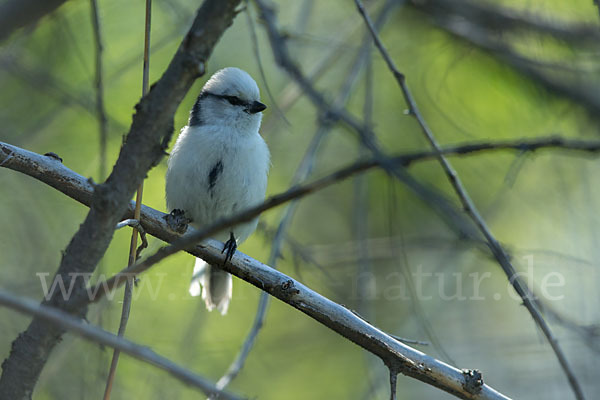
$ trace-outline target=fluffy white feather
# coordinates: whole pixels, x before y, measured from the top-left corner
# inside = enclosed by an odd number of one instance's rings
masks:
[[[191,226],[198,228],[262,202],[265,196],[270,157],[267,145],[258,132],[262,116],[261,111],[266,107],[259,102],[259,90],[254,80],[245,72],[236,68],[225,68],[214,74],[205,85],[192,111],[189,124],[182,129],[169,158],[166,179],[166,197],[168,210],[179,209],[185,211],[186,216],[192,219]],[[209,310],[216,308],[224,315],[227,311],[232,292],[232,277],[215,266],[207,265],[203,260],[197,260],[189,293],[198,296],[203,288],[202,296]],[[235,226],[232,231],[239,244],[243,242],[256,228],[258,218],[250,222]],[[215,235],[215,239],[226,241],[229,237],[230,229]]]

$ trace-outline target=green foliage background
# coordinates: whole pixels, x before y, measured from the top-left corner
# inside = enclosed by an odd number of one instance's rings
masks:
[[[287,245],[277,267],[328,297],[360,312],[372,323],[391,334],[429,341],[431,331],[456,367],[481,369],[486,383],[515,398],[563,399],[572,396],[556,359],[520,302],[510,297],[506,276],[479,245],[461,239],[415,195],[380,171],[365,174],[369,204],[357,211],[354,196],[355,181],[346,181],[303,200],[289,234],[319,261],[325,272],[309,262],[302,262]],[[556,310],[585,326],[599,323],[598,222],[598,162],[573,153],[546,151],[534,154],[488,153],[451,160],[491,229],[512,254],[515,264],[524,272],[531,258],[535,288],[553,271],[562,274],[566,285],[548,290],[563,300],[550,302]],[[442,144],[489,139],[530,138],[555,134],[572,138],[598,139],[598,120],[580,106],[556,96],[492,55],[435,27],[425,15],[407,6],[393,9],[381,36],[406,78],[428,123]],[[88,1],[70,2],[52,14],[0,44],[0,140],[40,153],[57,152],[70,169],[100,181],[97,119],[94,110],[94,48]],[[388,399],[387,372],[381,363],[348,341],[275,299],[255,348],[231,389],[259,399]],[[254,318],[260,291],[237,279],[228,317],[206,312],[202,302],[186,293],[194,259],[179,253],[141,276],[126,336],[215,381],[233,360]],[[54,274],[67,244],[88,210],[56,191],[23,175],[2,169],[0,177],[0,286],[15,293],[41,299],[40,273]],[[281,118],[267,91],[267,84],[278,103],[291,80],[276,66],[260,23],[253,12],[266,81],[261,78],[246,16],[241,13],[216,47],[205,76],[196,83],[180,107],[175,119],[176,130],[184,126],[195,98],[211,73],[225,66],[238,66],[255,76],[268,107],[262,130],[273,156],[268,195],[285,191],[318,124],[318,114],[308,100],[302,98]],[[278,1],[278,17],[294,56],[307,73],[340,43],[342,50],[316,84],[331,101],[345,80],[365,31],[352,1]],[[105,72],[105,99],[109,119],[108,166],[114,163],[142,88],[143,1],[100,0]],[[112,351],[67,334],[47,364],[34,395],[36,399],[101,398]],[[373,51],[373,124],[383,148],[390,154],[428,148],[415,121],[407,114],[401,93],[379,55]],[[200,1],[154,1],[152,21],[151,83],[160,77],[191,21]],[[153,367],[121,356],[113,398],[198,398],[198,393]],[[579,336],[557,323],[552,324],[590,399],[600,394],[597,373],[599,356]],[[598,24],[598,11],[591,0],[563,1],[493,2],[553,19]],[[359,157],[356,136],[337,125],[320,146],[314,176],[320,176]],[[347,248],[356,248],[355,216],[362,211],[367,214],[373,279],[366,299],[357,298],[359,260]],[[512,41],[529,55],[570,64],[591,56],[552,40],[523,36]],[[96,274],[114,274],[126,264],[130,231],[118,231]],[[433,161],[411,166],[410,174],[458,203],[439,165]],[[122,291],[89,310],[88,320],[114,332],[118,328]],[[7,357],[12,339],[27,326],[29,318],[0,308],[0,359]],[[163,211],[165,160],[147,175],[143,203]],[[446,394],[406,377],[399,380],[399,398],[451,398]],[[265,263],[270,253],[270,237],[260,230],[239,249]],[[432,298],[415,303],[408,294],[406,277],[411,271],[435,274],[423,279],[422,294]],[[349,111],[362,115],[366,76],[361,73],[349,102]],[[472,272],[492,276],[480,285],[481,300],[442,299],[461,290],[465,297],[473,296]],[[281,208],[263,214],[262,222],[272,230],[279,221]],[[439,346],[425,346],[422,351],[443,359]],[[598,84],[597,69],[578,83]],[[305,24],[300,16],[310,2],[313,7]],[[152,238],[146,256],[163,244]],[[368,2],[373,15],[381,5],[380,1]]]

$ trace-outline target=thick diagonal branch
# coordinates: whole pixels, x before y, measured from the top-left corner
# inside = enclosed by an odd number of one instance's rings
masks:
[[[136,107],[131,127],[112,173],[105,183],[95,186],[89,213],[66,249],[57,273],[57,277],[69,282],[73,272],[87,273],[92,272],[105,252],[112,238],[115,226],[128,207],[129,200],[150,168],[158,162],[163,155],[173,130],[173,116],[179,104],[195,80],[204,73],[205,63],[222,34],[232,23],[239,0],[206,0],[201,7],[191,27],[162,77]],[[13,343],[11,353],[2,365],[3,372],[0,378],[0,398],[23,399],[30,398],[39,375],[49,356],[51,351],[60,339],[64,330],[48,324],[39,318],[34,318],[28,328]],[[64,301],[58,292],[54,294],[46,304],[71,312],[68,302]],[[83,282],[74,282],[75,293],[85,290]],[[81,315],[86,314],[84,309],[76,312]]]
[[[298,309],[379,357],[389,364],[397,363],[402,373],[433,385],[463,398],[473,398],[463,389],[464,379],[461,371],[402,344],[360,318],[351,311],[325,298],[285,275],[239,252],[225,267],[226,270]],[[88,206],[93,202],[93,187],[88,180],[65,167],[55,158],[43,156],[0,142],[0,167],[9,168],[29,175],[49,185]],[[440,150],[444,154],[469,154],[479,151],[495,149],[532,150],[547,147],[585,151],[595,155],[600,154],[600,142],[565,141],[558,137],[541,140],[475,144]],[[147,207],[142,206],[142,224],[148,233],[167,242],[180,241],[180,236],[169,230],[163,218],[165,214]],[[189,248],[190,253],[207,261],[218,264],[222,262],[221,243],[208,240],[205,245]],[[351,165],[337,172],[320,180],[323,188],[323,182],[335,183],[333,176],[350,176],[377,166],[376,160],[366,160]],[[437,156],[439,152],[419,152],[396,157],[391,161],[403,165],[409,165],[414,162],[431,159]],[[492,389],[484,385],[479,398],[505,398]],[[284,197],[288,200],[310,192],[303,186],[291,189],[296,197],[289,194]],[[133,201],[123,213],[122,218],[133,216]],[[263,205],[254,212],[256,216],[267,207]],[[238,223],[240,217],[248,218],[249,212],[238,215]],[[278,203],[270,200],[270,205],[282,204],[280,199]],[[237,224],[234,220],[225,222],[231,224]]]

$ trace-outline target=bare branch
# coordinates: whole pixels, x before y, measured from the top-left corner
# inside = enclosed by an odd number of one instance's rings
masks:
[[[271,90],[265,73],[260,52],[258,39],[254,22],[254,18],[251,14],[250,8],[247,0],[245,0],[245,13],[253,49],[254,56],[258,66],[260,75],[266,90],[269,99],[274,108],[281,118],[288,126],[290,124],[275,98]]]
[[[269,295],[263,291],[260,296],[256,314],[251,328],[243,343],[242,347],[234,360],[229,367],[226,372],[217,382],[217,387],[221,390],[225,389],[237,376],[244,366],[245,362],[253,347],[257,337],[264,323],[267,308],[270,301]]]
[[[399,372],[397,370],[390,368],[389,372],[390,376],[390,400],[396,400],[397,398],[397,393],[396,395],[397,389],[397,376]]]
[[[164,370],[183,382],[199,389],[207,395],[218,395],[223,399],[240,399],[240,397],[217,389],[214,383],[163,357],[156,353],[148,347],[140,345],[96,327],[57,309],[39,304],[30,299],[10,294],[4,290],[0,289],[0,304],[26,314],[36,316],[70,331],[88,340],[117,349],[135,358]]]
[[[354,40],[353,34],[358,30],[356,24],[351,24],[350,28],[346,26],[341,29],[340,36],[346,39],[335,43],[325,54],[323,58],[315,62],[311,69],[307,74],[307,80],[314,82],[319,80],[331,66],[341,59],[340,55],[345,51],[348,44]],[[281,98],[279,106],[283,113],[291,108],[302,95],[301,87],[294,81],[290,81],[281,91]],[[274,124],[275,118],[269,115],[266,118],[261,126],[261,131],[270,131]]]
[[[235,9],[241,0],[206,0],[200,8],[192,25],[162,77],[155,83],[152,89],[137,105],[132,124],[113,171],[105,183],[95,186],[90,211],[66,249],[55,278],[71,281],[70,272],[92,272],[108,247],[114,232],[114,228],[129,205],[129,200],[147,173],[163,156],[173,130],[173,116],[179,104],[197,77],[204,73],[205,63],[222,34],[231,24],[236,14]],[[0,380],[0,397],[22,399],[32,393],[40,373],[56,343],[60,340],[63,330],[35,317],[25,332],[13,342],[11,353],[3,364],[3,371]],[[44,303],[68,311],[70,305],[56,292]],[[74,291],[80,292],[85,290],[85,282],[75,282]],[[76,311],[82,316],[86,310],[81,308]]]
[[[363,244],[367,242],[369,235],[369,193],[371,189],[368,181],[364,175],[359,175],[353,179],[353,234],[359,244],[356,258],[352,260],[356,265],[357,299],[355,307],[357,312],[370,321],[373,316],[373,308],[367,300],[372,284],[371,276],[372,270],[372,260],[367,246]],[[374,100],[373,75],[373,66],[372,57],[369,57],[366,64],[364,74],[365,90],[363,108],[363,118],[367,127],[372,128],[373,124],[373,104]],[[366,365],[367,377],[368,398],[374,398],[373,393],[376,386],[375,380],[377,368],[374,364],[378,361],[369,352],[363,352],[364,361]],[[357,153],[360,158],[367,156],[368,150],[357,140]],[[368,32],[365,36],[365,42],[370,54],[371,42]],[[394,389],[390,393],[396,393]]]
[[[144,47],[142,89],[142,97],[147,95],[149,87],[150,35],[151,25],[151,10],[152,0],[146,0],[145,5]],[[131,309],[134,279],[132,276],[126,283],[124,291],[122,310],[118,331],[118,336],[123,337],[125,332]],[[115,348],[111,362],[104,395],[104,400],[110,400],[111,393],[119,358],[119,350]],[[137,260],[139,253],[139,249],[137,249],[138,233],[143,237],[143,231],[139,231],[134,227],[131,235],[128,262],[128,266],[133,265]],[[133,219],[139,221],[140,217],[144,185],[142,180],[137,189],[136,194],[134,213]]]
[[[99,134],[99,151],[100,155],[99,178],[101,180],[105,179],[106,173],[106,151],[108,130],[106,113],[104,103],[103,65],[103,46],[101,33],[100,20],[97,0],[90,0],[95,47],[95,79],[96,101],[96,110],[98,122]]]
[[[328,280],[333,282],[334,278],[323,265],[316,260],[309,252],[306,247],[293,237],[287,232],[284,239],[288,247],[292,254],[292,258],[294,262],[295,270],[299,277],[301,277],[301,272],[299,268],[299,261],[309,264],[319,270]],[[274,238],[276,233],[276,229],[268,225],[260,219],[256,230],[263,234],[267,240],[272,241]]]
[[[370,30],[376,45],[398,83],[408,106],[410,114],[418,121],[422,131],[430,145],[438,154],[438,160],[455,191],[465,211],[473,220],[486,239],[491,251],[512,285],[523,301],[525,306],[535,322],[541,329],[555,353],[577,399],[584,399],[584,395],[576,376],[556,338],[544,318],[539,308],[540,304],[536,301],[532,291],[517,273],[507,253],[494,236],[477,209],[461,181],[458,175],[444,155],[441,154],[441,148],[420,112],[416,103],[406,83],[405,76],[397,68],[389,55],[362,4],[361,0],[355,0],[358,9]]]
[[[286,275],[237,251],[230,263],[223,266],[225,270],[292,306],[377,356],[390,368],[446,391],[460,398],[469,399],[474,397],[465,389],[466,381],[461,370],[444,363],[406,345],[373,326],[350,310],[324,297]],[[35,154],[0,142],[0,162],[3,166],[29,174],[65,193],[73,193],[72,197],[78,200],[86,198],[91,205],[93,187],[86,179],[65,167],[55,159]],[[142,223],[146,231],[156,237],[167,242],[176,243],[190,236],[203,236],[193,233],[182,237],[169,229],[164,218],[167,215],[143,205],[142,210]],[[222,243],[212,240],[205,240],[202,245],[186,248],[189,253],[210,263],[221,265],[223,258],[221,253]],[[478,399],[506,399],[508,398],[486,385],[482,385]],[[71,297],[69,304],[72,310],[83,306],[95,298],[91,289],[86,299]],[[134,207],[132,201],[124,217],[132,216]],[[326,183],[330,184],[331,174],[329,180],[319,180],[321,187]],[[274,204],[274,200],[268,200],[266,204]],[[239,214],[246,218],[249,212]],[[297,189],[305,193],[307,189]],[[303,187],[314,187],[310,184]]]

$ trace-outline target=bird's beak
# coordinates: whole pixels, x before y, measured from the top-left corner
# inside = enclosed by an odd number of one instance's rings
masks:
[[[253,101],[248,108],[248,112],[252,114],[253,114],[264,111],[267,107],[266,105],[262,103],[257,101]]]

